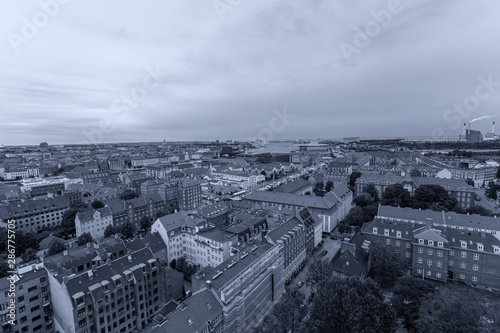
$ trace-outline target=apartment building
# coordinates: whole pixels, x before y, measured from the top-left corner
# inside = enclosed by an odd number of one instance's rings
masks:
[[[345,185],[332,189],[324,197],[301,195],[297,194],[262,191],[256,191],[251,193],[243,198],[243,202],[248,202],[256,204],[264,208],[269,206],[276,207],[280,210],[284,208],[295,210],[300,210],[304,207],[309,208],[313,214],[318,215],[322,225],[322,231],[330,233],[343,218],[347,215],[351,208],[352,202],[352,193]]]
[[[136,332],[146,327],[160,309],[160,292],[158,264],[150,249],[148,247],[129,253],[114,260],[108,259],[104,265],[94,266],[84,272],[69,275],[60,269],[53,271],[49,271],[50,292],[53,297],[54,319],[55,328],[61,332],[87,333],[94,332],[102,333],[121,332]]]
[[[475,215],[463,215],[459,214],[380,206],[379,213],[373,221],[365,224],[362,229],[362,234],[372,241],[378,242],[392,248],[411,261],[413,275],[443,282],[450,280],[463,282],[472,285],[478,285],[498,289],[500,288],[500,241],[499,236],[500,226],[498,218]]]
[[[80,212],[78,212],[75,218],[76,237],[78,237],[85,233],[89,233],[95,241],[104,237],[104,231],[108,225],[113,225],[113,215],[109,207],[104,207],[96,210],[92,209],[87,210]]]
[[[443,187],[448,193],[452,197],[456,198],[460,206],[465,209],[472,207],[475,203],[475,193],[470,185],[468,185],[464,179],[449,179],[422,177],[412,177],[408,175],[405,177],[399,176],[392,174],[381,175],[377,174],[362,174],[362,176],[355,181],[355,191],[356,195],[363,193],[368,185],[374,185],[380,197],[382,197],[383,193],[388,186],[396,184],[400,184],[413,196],[418,187],[424,185],[438,185]]]
[[[158,194],[147,197],[139,197],[128,200],[115,200],[109,201],[105,204],[111,210],[113,217],[113,224],[115,227],[119,227],[127,223],[131,223],[139,227],[141,221],[144,217],[148,217],[149,219],[153,220],[156,215],[161,212],[165,212],[165,203]]]
[[[13,219],[16,221],[16,229],[25,232],[40,230],[45,227],[51,227],[60,226],[64,212],[69,209],[69,204],[66,198],[61,196],[55,198],[40,200],[28,200],[11,204],[6,206],[0,206],[0,226],[6,227],[8,220]]]
[[[284,277],[283,258],[280,254],[280,247],[266,243],[257,242],[241,249],[236,255],[215,267],[207,266],[192,277],[192,286],[194,292],[208,288],[219,301],[223,309],[223,332],[241,332],[254,330],[268,313],[284,291]]]
[[[0,318],[3,328],[2,332],[9,333],[29,333],[33,332],[46,333],[55,332],[52,317],[52,309],[50,299],[50,293],[47,273],[44,269],[42,264],[36,264],[19,268],[15,275],[15,292],[10,291],[11,283],[7,278],[0,279]],[[11,296],[15,298],[15,305],[16,317],[15,326],[8,322],[12,319],[8,315],[10,311],[9,307]]]
[[[202,205],[202,194],[201,185],[198,181],[190,180],[183,180],[179,182],[178,189],[178,204],[180,210],[192,210],[197,208]]]

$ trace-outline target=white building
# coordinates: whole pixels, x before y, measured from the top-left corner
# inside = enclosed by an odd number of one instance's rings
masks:
[[[111,210],[107,207],[104,207],[97,210],[89,210],[77,213],[75,220],[76,236],[78,237],[85,233],[89,233],[95,241],[104,237],[104,231],[108,225],[113,225],[113,218]]]

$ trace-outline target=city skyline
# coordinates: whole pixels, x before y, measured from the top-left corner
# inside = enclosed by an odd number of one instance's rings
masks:
[[[140,5],[111,1],[104,4],[92,0],[83,4],[60,0],[47,0],[34,3],[9,3],[0,16],[1,48],[0,60],[4,69],[0,75],[0,98],[1,102],[0,145],[34,145],[44,141],[54,144],[222,140],[280,139],[362,137],[401,137],[458,138],[464,123],[485,116],[491,117],[473,123],[473,128],[488,133],[500,109],[500,70],[495,61],[500,54],[500,46],[489,36],[500,28],[497,16],[500,5],[494,1],[470,2],[464,1],[426,2],[400,1],[376,1],[369,4],[356,4],[346,1],[299,2],[292,4],[282,1],[217,1],[202,3],[188,1],[178,4],[155,1]]]

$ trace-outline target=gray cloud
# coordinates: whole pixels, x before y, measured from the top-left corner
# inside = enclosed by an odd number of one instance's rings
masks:
[[[7,37],[9,33],[21,33],[24,17],[29,19],[41,8],[15,2],[9,3],[0,15],[1,52],[0,93],[0,144],[35,144],[42,141],[54,143],[77,143],[85,140],[82,131],[97,129],[101,120],[113,121],[115,129],[103,137],[104,142],[209,139],[245,139],[256,134],[270,123],[273,108],[285,107],[297,117],[282,131],[276,134],[277,138],[364,136],[369,137],[402,136],[430,136],[434,128],[442,128],[445,133],[457,135],[461,132],[443,119],[443,112],[473,93],[480,76],[493,75],[494,81],[500,81],[498,62],[500,46],[494,37],[500,26],[497,16],[500,6],[497,1],[400,1],[402,11],[361,50],[353,64],[347,64],[339,46],[343,42],[352,44],[356,33],[354,27],[361,28],[374,17],[370,14],[387,8],[389,1],[356,2],[348,1],[244,1],[220,20],[211,2],[186,1],[175,3],[156,1],[138,4],[115,0],[105,2],[91,1],[61,5],[57,14],[15,53]],[[160,66],[167,75],[127,117],[119,117],[111,111],[113,101],[141,85],[147,67]],[[464,120],[488,114],[496,115],[500,109],[500,88]],[[484,132],[490,129],[489,119],[473,124]]]

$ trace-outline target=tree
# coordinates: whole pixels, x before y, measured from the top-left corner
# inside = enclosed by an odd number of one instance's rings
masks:
[[[95,242],[94,241],[90,233],[87,232],[80,235],[77,240],[77,245],[80,246],[84,245],[91,242]]]
[[[138,197],[137,193],[131,190],[126,190],[120,195],[120,199],[123,200],[127,200],[132,199]]]
[[[63,213],[62,221],[61,222],[61,226],[63,234],[67,235],[71,235],[75,234],[76,231],[75,226],[75,219],[77,214],[79,210],[77,209],[69,209]]]
[[[410,194],[401,184],[395,184],[389,186],[384,190],[381,205],[389,205],[395,207],[409,207],[411,199]]]
[[[363,218],[364,222],[368,222],[373,220],[377,214],[378,212],[378,208],[379,208],[377,203],[373,203],[373,204],[362,207],[363,213]]]
[[[30,232],[24,233],[19,231],[16,235],[16,252],[21,254],[25,252],[26,250],[30,248],[35,250],[36,252],[40,247],[39,243],[34,233]]]
[[[141,231],[142,230],[146,232],[150,230],[151,226],[151,222],[149,216],[145,216],[141,219],[140,224]]]
[[[367,193],[363,193],[359,195],[355,197],[354,197],[353,201],[357,206],[362,207],[369,205],[374,203],[375,201],[371,195]]]
[[[103,202],[98,200],[94,200],[91,204],[92,208],[96,209],[96,210],[101,208],[105,207],[105,206]]]
[[[3,278],[9,275],[8,271],[12,270],[11,269],[9,266],[8,262],[5,260],[0,260],[0,278]]]
[[[422,301],[416,322],[417,331],[434,333],[443,332],[454,332],[458,333],[475,332],[485,332],[480,328],[482,311],[479,305],[470,292],[464,289],[460,291],[452,291],[447,288],[441,288],[437,294],[430,295]]]
[[[65,249],[66,251],[66,246],[62,243],[60,241],[55,241],[49,249],[48,254],[50,256],[51,256],[64,251]]]
[[[458,203],[458,202],[454,197],[450,197],[448,193],[442,186],[433,184],[419,186],[415,191],[412,202],[411,203],[411,207],[415,209],[425,209],[444,210],[446,211],[453,210]]]
[[[127,222],[120,228],[120,232],[125,239],[133,238],[136,228],[132,223],[128,222]]]
[[[485,191],[485,196],[488,198],[495,200],[497,199],[497,191],[500,191],[500,185],[496,185],[493,181],[490,181]]]
[[[334,187],[334,185],[332,181],[327,181],[325,186],[325,190],[326,192],[330,192]]]
[[[115,227],[113,225],[109,224],[105,229],[104,233],[104,237],[108,237],[112,236],[117,233],[117,231]]]
[[[322,284],[329,280],[332,276],[333,270],[332,264],[324,260],[317,254],[312,257],[312,261],[313,260],[309,270],[307,273],[306,282],[311,288],[314,291],[318,291]]]
[[[306,195],[310,196],[311,194],[311,192],[309,191],[307,191],[303,194]]]
[[[409,267],[409,261],[393,250],[393,248],[381,244],[377,242],[372,242],[369,249],[370,275],[373,279],[379,283],[382,288],[389,288],[393,286],[397,279],[405,274]]]
[[[369,184],[364,188],[364,192],[370,194],[376,203],[377,202],[379,201],[379,195],[377,190],[374,184]]]
[[[162,210],[158,211],[155,215],[154,220],[156,220],[161,217],[165,216],[167,214],[163,211]]]
[[[355,171],[353,172],[352,172],[349,178],[349,185],[354,186],[357,179],[361,177],[361,172]]]
[[[479,205],[475,205],[471,207],[469,207],[466,211],[467,213],[472,214],[477,214],[483,216],[493,216],[493,212],[491,210],[487,209],[483,206]]]
[[[410,172],[410,176],[413,177],[421,177],[422,175],[420,171],[416,169],[412,169]]]
[[[270,315],[266,318],[258,331],[262,333],[273,333],[278,332],[289,333],[300,332],[304,329],[302,326],[302,321],[307,313],[307,309],[304,305],[304,300],[305,296],[296,288],[290,288],[286,287],[285,293],[280,301],[273,308]]]
[[[384,302],[384,298],[378,285],[370,279],[362,280],[353,277],[345,279],[331,279],[322,285],[313,302],[307,326],[310,332],[330,332],[334,329],[337,332],[344,332],[348,333],[353,332],[359,333],[372,332],[393,332],[395,328],[395,316],[393,311],[389,304]]]
[[[497,169],[496,176],[496,178],[500,178],[500,165]]]
[[[32,248],[28,248],[21,256],[23,262],[28,262],[39,259],[38,258],[37,253],[37,251]]]
[[[362,208],[360,207],[353,207],[344,219],[344,222],[359,229],[360,229],[365,221],[364,220],[364,212]]]
[[[466,181],[467,184],[473,187],[475,186],[475,185],[474,181],[470,178],[467,178]]]
[[[173,259],[170,263],[170,267],[175,270],[177,265],[177,263],[176,259]]]
[[[393,307],[396,311],[397,315],[402,318],[406,328],[410,330],[415,328],[415,324],[422,301],[426,296],[435,292],[433,285],[426,280],[423,280],[409,275],[405,275],[397,279],[394,289],[394,296],[392,300]]]

